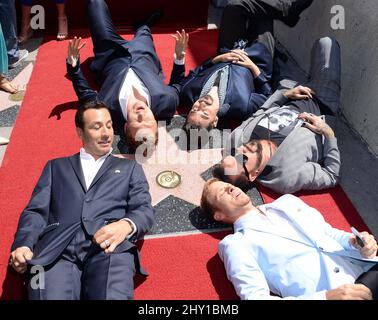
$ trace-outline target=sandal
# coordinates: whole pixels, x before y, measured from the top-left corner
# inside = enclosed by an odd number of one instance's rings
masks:
[[[68,20],[66,16],[62,17],[58,17],[59,26],[59,30],[57,35],[57,39],[58,41],[62,41],[68,38]]]
[[[10,82],[5,78],[2,78],[0,81],[0,90],[2,90],[8,93],[13,94],[17,93],[18,91],[18,89]]]
[[[3,145],[7,145],[9,143],[9,139],[4,137],[0,136],[0,146]]]

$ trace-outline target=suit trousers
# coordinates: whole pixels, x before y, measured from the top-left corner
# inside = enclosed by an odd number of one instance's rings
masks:
[[[323,114],[330,115],[335,115],[339,112],[341,89],[341,52],[339,43],[333,38],[329,37],[325,37],[315,41],[311,54],[311,61],[310,76],[309,80],[305,85],[309,87],[315,91],[315,97],[318,99],[320,108]]]
[[[91,65],[91,70],[97,73],[98,77],[101,77],[105,67],[111,68],[108,64],[118,58],[126,57],[130,57],[131,63],[131,67],[138,69],[142,69],[147,66],[157,74],[162,74],[162,67],[159,59],[157,56],[150,30],[146,25],[142,26],[137,30],[133,39],[129,41],[124,40],[117,32],[109,11],[108,7],[104,0],[87,0],[87,10],[91,36],[94,48],[94,59]],[[162,79],[163,82],[163,74]]]
[[[28,277],[28,295],[30,300],[77,300],[81,299],[88,300],[129,300],[133,299],[135,268],[135,255],[129,251],[119,253],[107,254],[97,245],[93,243],[92,238],[87,235],[83,228],[79,228],[71,241],[58,260],[51,265],[44,268],[44,272],[30,272],[34,269],[29,268]],[[34,280],[37,275],[39,277],[38,281]]]
[[[375,266],[368,271],[359,276],[355,282],[357,284],[362,284],[369,288],[373,294],[373,298],[374,300],[378,300],[378,264],[375,265]]]
[[[265,45],[273,56],[274,50],[273,27],[273,20],[283,15],[276,9],[271,6],[266,4],[264,0],[230,0],[223,12],[219,30],[218,47],[218,52],[222,52],[226,48],[230,50],[236,47],[238,42],[243,41],[251,42],[257,40]]]

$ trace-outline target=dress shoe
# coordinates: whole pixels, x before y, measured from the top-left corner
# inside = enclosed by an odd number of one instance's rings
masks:
[[[138,22],[134,24],[134,30],[136,30],[145,25],[149,27],[150,28],[154,25],[155,25],[158,20],[160,20],[163,15],[163,12],[161,11],[157,11],[153,13],[147,18],[147,19],[141,22]]]
[[[300,14],[305,10],[312,4],[313,0],[296,0],[298,1],[293,1],[288,12],[288,16],[281,18],[280,20],[290,27],[293,27],[299,22],[300,18]]]

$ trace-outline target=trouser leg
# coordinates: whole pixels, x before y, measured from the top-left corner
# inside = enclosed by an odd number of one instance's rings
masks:
[[[51,266],[45,267],[32,267],[29,269],[28,282],[28,296],[30,300],[79,300],[81,291],[80,285],[81,283],[81,272],[76,264],[70,261],[60,259]]]
[[[241,40],[251,40],[251,38],[257,34],[251,35],[251,29],[256,26],[258,21],[267,20],[271,20],[279,18],[282,14],[276,9],[267,4],[263,1],[257,0],[231,0],[224,10],[222,17],[219,31],[218,46],[218,51],[220,52],[222,48],[226,48],[231,49],[235,47],[235,43]],[[271,24],[271,32],[273,32],[273,24]]]
[[[146,67],[146,63],[148,63],[150,70],[154,70],[156,74],[162,74],[162,68],[160,60],[157,55],[152,36],[149,27],[144,25],[137,30],[133,39],[134,40],[129,41],[127,45],[128,50],[130,53],[132,58],[132,62],[131,66],[135,68],[141,67],[142,69]]]
[[[341,83],[341,55],[339,43],[333,38],[327,36],[316,41],[313,47],[311,55],[311,62],[310,77],[309,81],[306,85],[313,89],[315,92],[315,97],[320,101],[319,105],[323,113],[334,115],[338,112],[340,103]]]
[[[11,64],[18,61],[19,57],[19,52],[17,40],[17,26],[16,19],[15,0],[2,0],[0,3],[0,22],[2,26],[3,32],[4,37],[7,49],[8,57],[8,63]]]
[[[133,299],[135,267],[134,254],[128,251],[120,253],[106,254],[102,251],[101,251],[88,259],[85,263],[82,281],[82,295],[83,299],[94,300],[129,300]]]
[[[108,7],[104,0],[87,0],[87,11],[90,31],[94,49],[94,59],[91,66],[92,71],[101,72],[111,56],[119,48],[119,44],[127,43],[117,32],[109,11]]]

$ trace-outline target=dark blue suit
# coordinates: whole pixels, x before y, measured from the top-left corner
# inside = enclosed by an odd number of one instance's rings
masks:
[[[81,166],[79,153],[71,157],[56,159],[48,162],[35,188],[30,201],[21,216],[17,232],[12,247],[12,251],[19,247],[26,246],[32,250],[34,255],[29,265],[42,265],[49,269],[63,258],[64,262],[71,261],[85,274],[89,264],[92,268],[91,277],[86,278],[92,289],[91,293],[83,298],[126,298],[123,296],[111,295],[112,288],[98,280],[99,274],[106,274],[123,279],[127,278],[128,288],[128,296],[132,298],[134,269],[143,272],[139,267],[138,251],[135,245],[135,241],[143,236],[152,226],[154,219],[154,211],[152,207],[148,184],[141,166],[134,161],[118,158],[111,155],[107,158],[87,191]],[[94,234],[106,224],[123,218],[129,218],[136,224],[137,231],[130,239],[125,241],[118,246],[113,254],[107,255],[95,244],[91,242]],[[85,251],[78,246],[75,259],[68,257],[66,250],[78,233],[86,235],[82,241]],[[127,256],[125,260],[120,260],[114,271],[109,270],[109,259],[122,259],[122,254]],[[51,293],[47,297],[63,298],[59,293],[62,289],[57,286],[52,286],[57,293]],[[131,272],[125,274],[120,271],[120,263],[123,270]],[[95,261],[102,258],[102,262],[96,265]],[[107,283],[112,280],[108,279],[103,279]]]
[[[195,101],[199,99],[201,91],[204,85],[213,73],[228,64],[230,65],[228,84],[224,103],[220,108],[218,115],[219,120],[233,120],[242,121],[250,117],[267,99],[272,92],[269,82],[271,77],[273,68],[272,55],[266,46],[262,43],[258,42],[253,43],[244,49],[253,62],[259,67],[262,72],[259,77],[255,78],[249,69],[232,63],[232,62],[213,64],[211,58],[199,67],[192,71],[185,78],[185,66],[174,64],[170,82],[171,85],[178,85],[180,89],[180,105],[191,107]],[[227,52],[224,48],[220,54]]]
[[[77,96],[82,102],[97,99],[106,103],[111,112],[116,133],[122,133],[125,121],[122,114],[119,103],[119,92],[130,67],[134,70],[147,88],[151,97],[151,109],[156,119],[161,120],[173,117],[179,102],[179,96],[178,89],[174,86],[168,86],[164,84],[164,77],[160,61],[156,54],[150,30],[147,26],[143,26],[138,29],[133,40],[127,41],[118,35],[114,26],[106,3],[102,0],[87,0],[87,6],[91,35],[94,47],[94,60],[91,65],[91,70],[95,72],[102,86],[98,93],[92,90],[79,67],[73,68],[67,63],[67,71],[72,81]]]

